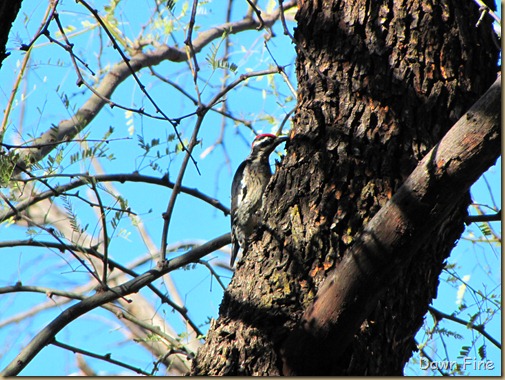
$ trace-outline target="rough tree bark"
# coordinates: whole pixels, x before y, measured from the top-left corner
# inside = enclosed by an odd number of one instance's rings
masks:
[[[281,349],[284,374],[323,375],[330,372],[334,359],[340,357],[361,324],[368,316],[383,292],[393,285],[407,262],[420,260],[418,250],[453,209],[454,202],[467,194],[470,187],[486,170],[494,164],[501,153],[501,76],[491,87],[450,130],[443,138],[423,159],[394,195],[367,224],[337,266],[329,273],[318,291],[314,302],[305,312],[299,327],[289,334]]]
[[[251,246],[246,259],[238,268],[221,305],[219,319],[212,325],[205,345],[194,361],[193,374],[283,375],[280,350],[290,332],[298,325],[305,310],[312,304],[321,283],[337,264],[367,223],[398,189],[420,160],[441,138],[466,110],[483,94],[496,78],[497,51],[492,42],[490,21],[475,27],[479,14],[475,3],[456,0],[429,1],[415,0],[393,1],[300,1],[297,15],[298,25],[295,35],[297,46],[298,105],[286,157],[267,189],[263,232]],[[455,241],[462,233],[469,197],[455,202],[449,215],[438,226],[428,242],[424,242],[415,261],[404,263],[393,284],[384,292],[375,305],[365,305],[373,310],[355,333],[352,342],[329,364],[322,361],[320,375],[401,375],[405,364],[415,349],[414,336],[421,325],[429,303],[435,297],[440,273]]]

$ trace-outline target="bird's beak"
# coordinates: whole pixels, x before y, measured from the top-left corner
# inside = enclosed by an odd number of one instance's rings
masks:
[[[278,145],[289,140],[289,136],[280,136],[278,137],[277,137],[276,141],[276,145]]]

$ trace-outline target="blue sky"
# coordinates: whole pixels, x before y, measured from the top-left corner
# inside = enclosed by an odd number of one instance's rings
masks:
[[[64,51],[40,38],[33,53],[29,78],[22,83],[11,117],[11,130],[20,129],[38,135],[51,124],[70,117],[73,107],[79,107],[88,94],[75,86],[75,72]],[[200,175],[192,164],[188,167],[183,184],[214,197],[224,204],[229,204],[229,190],[232,176],[236,168],[247,154],[254,134],[240,125],[227,124],[224,134],[224,145],[203,156],[216,141],[221,133],[222,117],[210,111],[202,127],[201,144],[195,151]],[[117,156],[113,162],[102,161],[105,172],[129,173],[143,168],[147,160],[140,155],[136,135],[142,135],[145,141],[161,138],[160,151],[166,149],[162,142],[171,131],[165,123],[142,117],[132,117],[122,110],[105,108],[89,129],[90,138],[101,138],[110,125],[115,129],[109,148]],[[0,259],[4,269],[0,278],[0,288],[21,281],[25,284],[72,287],[86,280],[86,275],[69,267],[64,256],[40,249],[12,248],[1,250]],[[252,88],[240,88],[228,97],[230,109],[242,118],[253,121],[255,129],[270,132],[274,131],[278,123],[295,104],[287,85],[279,77],[251,79]],[[79,319],[57,336],[61,341],[78,343],[81,347],[99,353],[113,352],[113,358],[129,360],[135,365],[148,368],[153,359],[142,348],[124,339],[119,322],[104,322],[108,312],[96,311]],[[181,193],[175,208],[169,235],[169,244],[182,241],[206,241],[227,232],[230,220],[220,212],[199,200]],[[179,270],[172,274],[185,305],[199,324],[204,324],[208,317],[216,317],[223,292],[205,268],[197,267],[192,270]],[[477,244],[461,239],[448,261],[458,263],[460,276],[467,276],[469,285],[479,288],[484,281],[490,287],[501,282],[501,266],[500,247],[492,244]],[[13,50],[0,71],[0,103],[6,105],[23,53],[14,49],[21,43],[27,43],[39,25],[45,4],[24,1],[8,45]],[[141,184],[114,185],[129,200],[133,210],[140,215],[155,243],[160,244],[161,228],[160,217],[170,196],[170,190]],[[5,367],[23,345],[64,308],[41,312],[32,320],[0,327],[0,342],[4,343],[0,353],[0,368]],[[263,33],[251,31],[232,38],[233,43],[241,47],[231,56],[231,61],[239,66],[238,72],[229,81],[249,70],[265,70],[273,63],[263,44]],[[24,371],[22,375],[61,375],[75,371],[73,353],[49,345]],[[147,72],[139,75],[147,89],[164,111],[175,117],[195,111],[193,105],[168,86],[161,83]],[[124,230],[111,246],[111,256],[124,264],[147,252],[133,226],[126,220],[120,226]],[[492,193],[483,179],[472,188],[472,195],[479,203],[501,207],[501,161],[485,175]],[[138,34],[138,25],[149,17],[152,0],[126,4],[121,17],[121,30],[132,38]],[[0,296],[0,321],[32,307],[45,299],[44,295],[28,294]],[[276,37],[268,43],[278,63],[286,66],[286,70],[293,79],[295,53],[292,45],[278,24],[274,29]],[[153,108],[135,84],[127,79],[113,96],[113,101],[133,107],[143,106],[151,113]],[[95,54],[98,35],[94,31],[73,36],[77,55],[86,59],[95,69],[98,65]],[[82,28],[81,19],[92,20],[86,10],[74,2],[65,0],[58,8],[63,24]],[[184,86],[195,96],[192,79],[185,66],[165,62],[154,70]],[[448,313],[452,312],[462,288],[442,282],[434,307]],[[213,74],[203,55],[200,59],[202,77],[209,78],[211,83],[203,93],[203,101],[209,101],[222,74],[219,70]],[[200,8],[198,20],[205,26],[220,24],[225,17],[211,3]],[[25,230],[11,226],[0,225],[0,241],[26,238]],[[171,154],[171,158],[158,161],[162,169],[168,169],[170,179],[175,180],[182,155]],[[500,352],[488,344],[488,358],[498,364],[495,372],[472,372],[477,375],[501,374]],[[183,330],[182,322],[167,307],[160,305],[159,312]],[[501,331],[499,314],[487,326],[491,335],[500,338]],[[179,128],[184,138],[189,138],[195,119],[184,119]],[[96,220],[89,207],[80,206],[77,213],[81,220]],[[109,48],[104,54],[103,64],[119,62],[120,57]],[[117,367],[92,360],[95,369],[117,373]],[[90,168],[87,162],[79,162],[68,167],[67,172],[76,172]],[[446,329],[458,329],[466,338],[472,331],[444,321]],[[225,252],[216,252],[206,259],[214,260],[229,260]],[[470,225],[464,236],[481,234],[476,225]],[[230,280],[231,272],[217,268],[225,284]],[[451,358],[459,351],[458,343],[451,342],[449,349]],[[414,364],[407,374],[420,374]],[[464,319],[475,310],[470,309],[459,316]],[[95,7],[100,10],[105,2],[95,1]],[[145,174],[162,176],[154,171],[144,170]],[[243,14],[243,8],[235,10],[238,15]],[[182,11],[178,4],[174,13]],[[155,264],[152,260],[143,269]],[[67,98],[71,107],[64,106]],[[70,152],[78,152],[76,145]]]

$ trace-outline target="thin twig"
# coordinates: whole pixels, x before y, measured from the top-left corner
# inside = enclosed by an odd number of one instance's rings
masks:
[[[268,52],[271,58],[274,62],[276,66],[279,73],[280,73],[295,99],[296,99],[297,95],[296,91],[289,80],[289,79],[286,73],[285,74],[284,66],[279,65],[276,60],[269,48],[267,40],[266,42],[265,40],[264,45]]]
[[[319,69],[319,68],[313,59],[308,53],[302,45],[298,43],[294,37],[290,32],[287,25],[284,14],[284,0],[278,0],[279,4],[280,12],[280,17],[284,32],[285,35],[289,36],[291,40],[299,50],[310,63],[317,74],[321,80],[326,81],[330,79],[327,75],[323,74]]]
[[[198,260],[198,263],[205,266],[209,271],[213,277],[217,280],[223,291],[226,290],[226,287],[224,283],[222,282],[220,277],[214,269],[209,263],[207,260]]]
[[[111,108],[115,107],[142,115],[157,120],[168,120],[174,128],[179,124],[181,118],[175,119],[174,118],[170,119],[161,110],[154,101],[153,99],[150,99],[156,110],[156,112],[163,115],[159,116],[146,112],[144,108],[134,108],[122,105],[111,100],[111,99],[104,96],[85,80],[77,64],[76,59],[94,74],[86,63],[73,52],[73,44],[69,42],[63,27],[59,19],[58,13],[55,12],[53,16],[66,43],[66,46],[54,39],[47,32],[46,36],[50,41],[56,43],[69,53],[76,73],[78,77],[77,84],[79,86],[83,85]],[[136,79],[142,91],[147,95],[145,88],[136,74],[132,72],[133,77]],[[132,70],[132,68],[129,62],[125,62],[130,70]],[[121,51],[118,44],[116,50]]]
[[[0,141],[2,141],[6,130],[9,119],[9,116],[12,109],[12,105],[16,96],[17,91],[20,87],[19,85],[29,61],[31,53],[31,49],[36,40],[40,37],[47,28],[52,20],[52,16],[55,11],[58,4],[59,0],[55,0],[54,2],[49,4],[43,17],[44,22],[39,28],[34,37],[28,45],[23,45],[23,50],[25,50],[26,54],[19,68],[19,73],[17,76],[14,84],[9,98],[5,107],[4,116],[0,128]]]
[[[129,313],[118,312],[116,305],[110,303],[99,306],[112,313],[119,319],[125,319],[142,328],[166,340],[173,348],[176,347],[178,351],[186,356],[192,356],[193,352],[183,345],[176,339],[160,330],[158,326],[154,326],[144,321],[139,320]],[[70,299],[83,301],[87,298],[83,294],[45,287],[24,285],[18,283],[13,286],[0,287],[0,294],[4,294],[22,292],[31,292],[45,294],[50,298],[54,296],[64,297]]]
[[[43,33],[49,41],[61,47],[65,50],[70,53],[73,62],[76,67],[78,60],[83,66],[90,71],[91,75],[95,76],[95,72],[91,69],[87,63],[79,57],[73,52],[73,45],[68,39],[65,32],[63,27],[60,21],[58,12],[55,10],[52,16],[54,20],[55,20],[60,31],[66,44],[66,45],[51,37],[49,30],[46,29]],[[79,80],[80,81],[82,77],[79,70]],[[79,86],[79,81],[77,85]]]
[[[194,105],[198,105],[198,100],[182,88],[181,86],[167,78],[164,77],[151,68],[151,73],[157,78],[173,87],[182,94],[192,101]],[[224,111],[220,109],[211,108],[210,112],[211,111],[215,112],[224,116],[238,123],[244,124],[247,128],[252,129],[252,124],[249,120],[241,119],[228,112]]]
[[[109,240],[107,230],[107,223],[105,211],[98,189],[97,189],[95,181],[91,180],[90,182],[91,188],[96,196],[99,207],[100,217],[102,225],[104,254],[103,255],[103,265],[102,282],[104,286],[107,286],[107,274],[109,262],[108,264],[108,254]]]
[[[474,1],[478,6],[479,4],[479,9],[482,13],[480,18],[476,25],[476,28],[480,24],[482,20],[481,20],[485,14],[489,14],[501,27],[501,18],[492,10],[481,0],[474,0]]]
[[[50,343],[53,345],[73,352],[77,354],[80,354],[105,361],[112,364],[128,369],[134,372],[148,376],[151,374],[146,372],[139,368],[134,367],[130,365],[112,358],[110,353],[103,355],[96,354],[92,352],[59,342],[55,339]]]
[[[191,15],[188,25],[187,37],[184,42],[186,46],[187,46],[189,50],[189,54],[188,58],[193,58],[194,65],[193,74],[193,79],[196,86],[197,81],[197,77],[199,70],[199,66],[198,64],[192,39],[192,34],[195,23],[196,17],[196,13],[198,5],[198,0],[193,0],[193,3]]]
[[[257,28],[255,29],[260,30],[263,28],[264,24],[264,22],[261,16],[261,10],[258,9],[256,5],[251,0],[247,0],[248,3],[252,9],[256,14],[258,18],[259,24]]]

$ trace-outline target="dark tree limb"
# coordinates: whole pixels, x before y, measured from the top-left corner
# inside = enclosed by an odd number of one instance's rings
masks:
[[[467,217],[465,221],[468,224],[476,222],[486,222],[501,221],[501,210],[497,212],[497,213],[489,215],[472,215]]]
[[[389,202],[371,220],[342,261],[328,276],[320,288],[314,302],[305,312],[300,326],[291,333],[285,341],[281,350],[284,375],[320,375],[331,373],[331,365],[343,353],[361,324],[373,309],[379,296],[391,284],[402,265],[415,258],[417,251],[448,213],[455,201],[461,198],[469,188],[498,158],[501,150],[500,129],[501,76],[491,87],[451,129],[444,137],[424,158]]]

